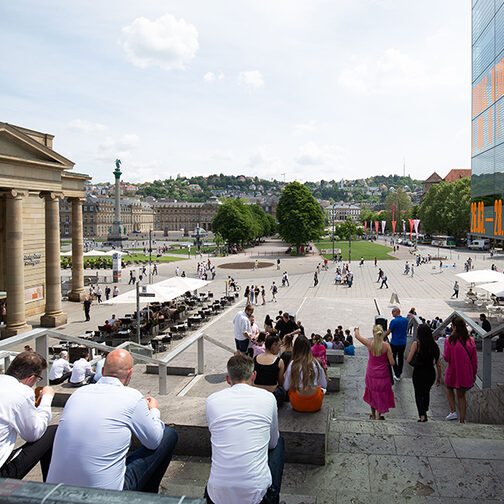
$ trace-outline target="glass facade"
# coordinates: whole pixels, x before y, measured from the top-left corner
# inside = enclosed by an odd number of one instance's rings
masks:
[[[502,222],[502,201],[504,193],[504,0],[472,0],[472,122],[471,135],[472,167],[471,186],[472,195],[471,214],[471,234],[494,238],[504,239],[504,228]]]

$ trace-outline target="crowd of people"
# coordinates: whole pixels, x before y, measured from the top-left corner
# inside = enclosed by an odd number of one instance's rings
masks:
[[[343,350],[346,355],[355,355],[354,338],[366,348],[368,355],[363,400],[370,406],[370,420],[383,420],[395,405],[393,384],[401,381],[405,364],[413,367],[412,379],[419,423],[429,421],[430,394],[432,387],[444,382],[449,410],[446,420],[466,421],[466,392],[473,386],[477,370],[477,359],[475,342],[462,318],[456,317],[436,340],[432,334],[443,322],[439,316],[426,321],[423,317],[406,356],[410,318],[418,316],[413,306],[405,318],[398,308],[394,308],[388,329],[376,324],[369,339],[356,327],[353,332],[340,326],[323,334],[313,333],[308,337],[302,322],[283,310],[273,318],[267,314],[261,329],[254,316],[254,305],[266,304],[265,286],[250,285],[244,291],[247,302],[244,310],[237,313],[233,321],[236,352],[227,362],[227,381],[230,387],[210,395],[206,401],[206,412],[212,447],[212,466],[205,493],[208,504],[228,502],[278,504],[281,485],[285,445],[278,429],[278,408],[288,402],[294,410],[301,412],[319,411],[327,394],[327,351]],[[0,387],[3,396],[0,405],[0,477],[23,478],[40,460],[44,482],[106,489],[157,492],[177,444],[177,432],[162,421],[158,400],[144,396],[129,385],[133,371],[133,358],[125,349],[112,350],[92,367],[87,349],[72,365],[68,361],[68,353],[63,350],[53,362],[49,374],[49,386],[44,387],[35,395],[32,388],[40,381],[48,362],[29,347],[12,361],[5,375],[0,375]],[[53,386],[68,381],[75,390],[65,406],[59,425],[50,426]],[[141,442],[141,447],[129,454],[132,434]],[[115,315],[105,323],[114,330],[121,325]],[[483,313],[479,320],[486,331],[492,328]],[[17,434],[27,442],[15,449]],[[278,290],[274,281],[270,290],[274,301]],[[377,280],[386,284],[386,277],[381,269]],[[350,270],[343,263],[340,274],[350,275]],[[282,274],[282,284],[288,286],[288,274]],[[443,377],[441,366],[442,358],[447,363]],[[318,275],[327,266],[326,262],[314,273]],[[202,263],[205,276],[210,262]]]

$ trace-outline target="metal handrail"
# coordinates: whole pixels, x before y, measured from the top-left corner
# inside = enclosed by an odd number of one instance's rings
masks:
[[[10,348],[35,339],[35,350],[48,361],[49,359],[49,350],[48,339],[50,338],[78,343],[83,346],[103,351],[108,353],[114,350],[130,346],[143,347],[137,343],[128,341],[122,343],[116,347],[112,347],[107,345],[90,341],[79,337],[71,336],[44,328],[38,328],[0,341],[0,351],[9,349]],[[204,347],[203,343],[205,339],[213,344],[230,352],[235,353],[233,349],[209,336],[203,333],[199,332],[186,339],[172,351],[162,359],[158,359],[139,354],[133,351],[131,353],[134,359],[158,366],[159,380],[159,391],[160,395],[165,395],[168,393],[167,388],[167,368],[169,363],[193,344],[197,342],[198,346],[198,356],[197,375],[204,373]],[[40,385],[47,385],[48,381],[48,371],[47,369],[42,372],[42,378]]]

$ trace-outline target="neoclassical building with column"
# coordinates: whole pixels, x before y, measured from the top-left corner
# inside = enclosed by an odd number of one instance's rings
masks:
[[[47,134],[0,122],[0,291],[7,291],[7,320],[3,336],[11,336],[30,329],[26,319],[41,313],[40,324],[45,327],[55,327],[67,322],[67,317],[62,308],[60,264],[60,233],[59,200],[65,196],[72,204],[72,289],[69,295],[69,300],[80,301],[85,297],[84,284],[82,204],[84,200],[84,183],[90,176],[71,172],[75,163],[53,150],[53,135]]]

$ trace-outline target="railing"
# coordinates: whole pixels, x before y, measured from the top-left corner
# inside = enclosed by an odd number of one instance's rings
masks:
[[[129,347],[132,355],[135,361],[139,361],[158,366],[159,376],[159,395],[165,395],[168,393],[167,388],[167,368],[169,363],[193,344],[197,343],[198,347],[197,356],[197,375],[204,373],[204,339],[215,345],[228,351],[234,354],[234,350],[223,343],[201,332],[195,334],[185,339],[173,350],[161,359],[157,359],[135,352],[133,348],[149,348],[130,341],[124,342],[115,348],[104,344],[94,342],[81,338],[64,334],[47,329],[42,328],[26,332],[0,341],[0,359],[2,355],[1,352],[4,351],[10,355],[5,355],[3,359],[9,359],[14,353],[8,349],[14,347],[35,339],[35,351],[49,361],[49,346],[48,342],[49,338],[76,343],[86,347],[96,349],[108,353],[115,349]],[[41,386],[48,385],[48,370],[46,369],[42,374]]]
[[[491,387],[492,381],[492,338],[504,331],[504,324],[499,325],[491,331],[487,332],[480,326],[473,321],[472,319],[462,312],[454,311],[450,316],[445,319],[441,325],[437,327],[433,333],[434,336],[440,335],[445,328],[452,322],[455,317],[461,317],[468,326],[477,334],[482,338],[482,378],[476,377],[476,384],[478,387],[483,389]]]

